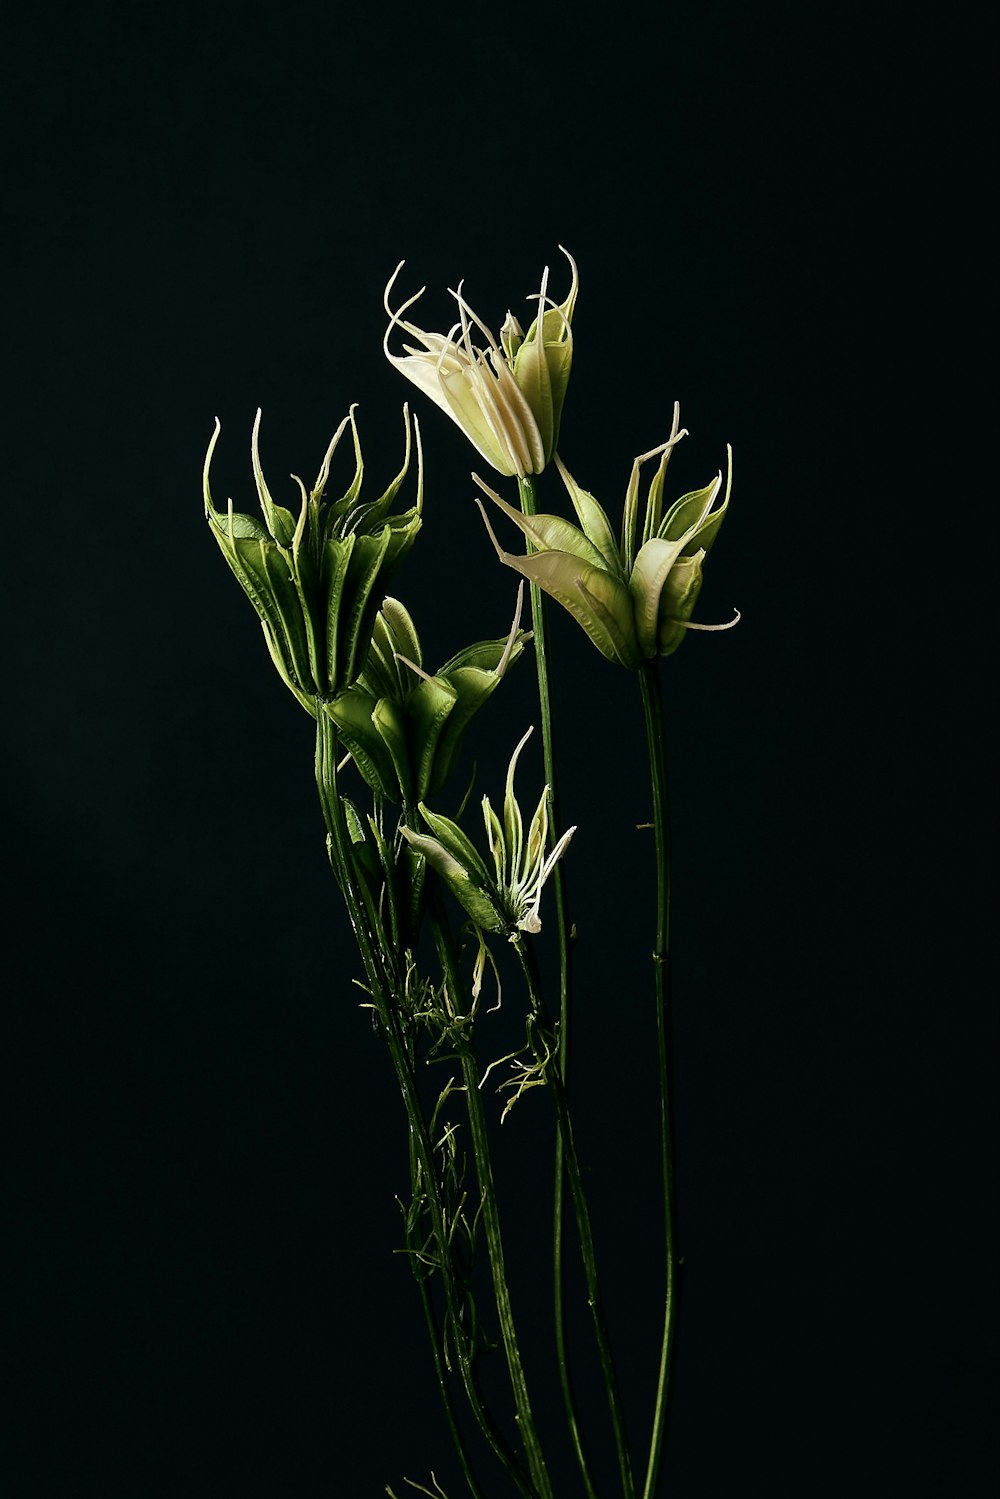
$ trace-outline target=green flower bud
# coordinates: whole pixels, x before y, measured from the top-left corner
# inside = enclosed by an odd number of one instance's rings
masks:
[[[702,625],[690,621],[702,581],[702,564],[725,516],[731,492],[732,457],[730,448],[726,492],[721,504],[714,508],[722,486],[722,472],[709,486],[681,497],[664,514],[662,498],[665,474],[671,450],[686,433],[678,430],[679,408],[675,406],[672,436],[655,450],[635,459],[626,495],[620,543],[601,504],[578,485],[558,458],[554,459],[579,519],[579,527],[555,515],[523,516],[474,475],[481,489],[522,531],[532,548],[527,556],[515,556],[501,548],[481,502],[477,501],[500,560],[549,593],[573,615],[600,651],[608,658],[634,670],[644,660],[674,652],[688,629],[713,630],[730,628],[740,617],[723,625]],[[660,461],[647,489],[641,537],[639,529],[639,495],[641,467],[654,457]]]
[[[530,635],[519,629],[523,589],[521,585],[512,629],[504,639],[477,643],[460,651],[431,676],[424,671],[422,651],[411,617],[399,601],[385,598],[374,627],[371,648],[365,668],[357,682],[326,705],[340,737],[366,782],[380,798],[415,803],[437,793],[449,775],[471,720],[500,683],[509,664],[519,658]]]
[[[390,321],[383,341],[387,358],[456,422],[486,461],[505,476],[524,476],[543,471],[555,453],[560,420],[571,368],[573,348],[571,321],[578,290],[578,271],[571,256],[564,250],[573,273],[568,297],[558,305],[547,295],[548,267],[544,271],[538,299],[538,314],[525,335],[510,312],[497,339],[466,303],[460,287],[452,293],[458,305],[459,321],[446,335],[426,332],[402,318],[403,314],[421,297],[424,287],[394,312],[387,300],[404,261],[396,269],[385,290],[384,303]],[[404,355],[391,354],[388,341],[397,327],[423,347],[406,344]],[[473,327],[481,333],[489,346],[484,350],[473,343]]]
[[[209,479],[212,455],[221,430],[218,421],[206,455],[203,484],[206,517],[226,560],[259,615],[272,661],[287,686],[306,710],[315,717],[315,699],[326,699],[358,679],[365,665],[380,599],[421,528],[422,460],[418,422],[413,419],[417,458],[417,493],[415,506],[400,514],[388,513],[410,466],[411,430],[408,410],[404,406],[405,450],[402,468],[378,500],[361,501],[363,462],[353,406],[331,441],[311,492],[293,475],[302,497],[297,516],[272,500],[259,459],[260,410],[255,419],[251,447],[252,465],[264,522],[234,511],[231,499],[225,512],[214,508]],[[353,437],[355,474],[343,498],[331,503],[324,497],[331,461],[348,424]]]

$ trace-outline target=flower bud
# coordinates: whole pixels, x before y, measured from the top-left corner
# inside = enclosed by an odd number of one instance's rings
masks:
[[[593,496],[580,487],[557,457],[555,461],[580,522],[578,527],[556,515],[523,515],[474,475],[481,489],[521,530],[532,548],[527,556],[516,556],[502,549],[480,501],[480,508],[499,559],[548,593],[568,609],[604,656],[634,670],[645,660],[674,652],[688,629],[715,630],[728,628],[740,618],[723,625],[698,625],[690,620],[701,587],[702,563],[717,534],[728,507],[731,487],[731,449],[725,496],[715,508],[722,484],[722,472],[710,485],[681,497],[663,514],[663,483],[670,451],[686,433],[678,430],[679,410],[675,407],[672,434],[666,443],[635,460],[625,500],[620,544],[602,507]],[[642,466],[653,457],[660,460],[647,491],[641,535],[639,529],[639,491]]]
[[[398,600],[385,598],[375,624],[368,662],[358,681],[326,705],[342,741],[367,784],[380,798],[414,804],[440,791],[452,768],[472,718],[496,689],[510,663],[518,659],[530,635],[519,629],[523,585],[521,585],[513,627],[505,639],[477,643],[457,653],[432,676],[424,671],[421,646],[409,614]]]
[[[295,475],[301,499],[298,516],[272,500],[259,458],[259,410],[254,424],[251,448],[252,464],[264,522],[235,511],[230,500],[225,511],[215,510],[209,480],[211,460],[221,427],[217,421],[203,470],[205,514],[219,547],[260,618],[271,658],[283,680],[305,709],[315,717],[317,699],[326,700],[356,680],[365,666],[378,607],[387,585],[413,543],[421,526],[422,464],[418,423],[413,421],[417,453],[417,493],[415,505],[403,513],[388,513],[409,468],[411,449],[410,417],[404,406],[406,441],[402,467],[381,498],[364,503],[360,497],[363,465],[353,406],[331,441],[311,492]],[[351,425],[356,473],[342,499],[331,503],[324,497],[331,461],[347,425]]]

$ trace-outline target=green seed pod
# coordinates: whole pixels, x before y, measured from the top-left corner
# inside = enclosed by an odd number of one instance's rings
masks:
[[[220,430],[218,421],[206,455],[203,484],[206,518],[226,560],[260,617],[270,655],[280,676],[304,708],[315,717],[317,699],[325,701],[354,682],[365,667],[378,608],[386,588],[413,543],[422,523],[422,460],[418,423],[413,419],[417,461],[416,505],[401,513],[388,513],[409,468],[412,442],[409,412],[404,406],[405,450],[402,468],[384,493],[375,502],[360,501],[363,463],[353,406],[331,441],[311,492],[296,478],[300,493],[299,517],[272,500],[259,458],[260,411],[254,424],[251,448],[252,465],[264,522],[234,511],[231,500],[224,512],[213,505],[209,478],[211,461]],[[353,436],[355,474],[344,496],[333,504],[324,497],[331,460],[348,424]]]
[[[721,472],[710,486],[681,497],[662,515],[663,482],[670,453],[685,432],[678,431],[679,409],[675,407],[673,429],[668,442],[635,460],[625,500],[620,544],[599,501],[579,486],[557,456],[555,462],[577,514],[579,527],[555,515],[524,516],[474,475],[481,489],[521,530],[531,547],[524,557],[502,549],[481,502],[477,501],[500,560],[553,596],[572,615],[606,658],[636,670],[642,661],[674,652],[688,629],[713,630],[729,628],[739,617],[724,625],[696,625],[690,618],[700,590],[703,562],[728,508],[731,486],[731,449],[725,495],[719,507],[712,509],[723,485]],[[648,487],[641,538],[638,529],[641,466],[656,456],[661,460]]]

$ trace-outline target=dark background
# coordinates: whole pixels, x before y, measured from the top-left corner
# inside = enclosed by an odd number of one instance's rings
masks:
[[[665,438],[675,397],[692,432],[672,466],[673,493],[705,483],[734,443],[734,503],[707,569],[698,618],[744,617],[731,634],[693,636],[664,668],[674,779],[677,1127],[685,1282],[668,1471],[675,1496],[987,1495],[995,1392],[993,1005],[982,967],[989,784],[979,705],[987,689],[984,442],[970,371],[982,354],[977,174],[984,151],[963,70],[983,38],[919,8],[899,28],[834,5],[742,7],[716,1],[581,16],[310,5],[142,9],[111,3],[21,18],[4,48],[6,323],[6,776],[11,1175],[4,1193],[10,1370],[1,1487],[9,1496],[367,1496],[434,1472],[458,1494],[393,1200],[406,1184],[402,1109],[351,980],[359,970],[325,863],[311,777],[311,726],[271,672],[255,620],[207,534],[200,503],[201,456],[219,414],[215,493],[250,508],[249,429],[262,405],[264,466],[279,496],[289,469],[312,478],[333,428],[356,399],[373,493],[398,466],[404,384],[382,357],[382,285],[403,255],[407,288],[428,282],[424,326],[443,327],[456,280],[493,327],[535,289],[546,262],[562,295],[564,243],[581,265],[574,371],[561,448],[570,468],[616,513],[633,456]],[[641,724],[636,690],[561,616],[554,623],[564,819],[580,826],[567,863],[580,945],[576,1097],[631,1425],[645,1430],[656,1353],[657,1237],[653,1044],[645,960],[653,919]],[[471,449],[418,397],[429,457],[425,532],[396,589],[411,603],[431,664],[509,624],[514,582],[497,567],[471,502]],[[558,1429],[544,1305],[547,1170],[536,1160],[546,1101],[536,1092],[513,1112],[500,1141],[515,1279],[546,1429]],[[479,787],[492,788],[533,711],[529,661],[484,711]],[[494,1044],[517,1031],[513,983]],[[538,747],[524,760],[524,788],[541,781]]]

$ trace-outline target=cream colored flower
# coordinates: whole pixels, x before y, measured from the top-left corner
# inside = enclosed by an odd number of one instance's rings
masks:
[[[670,453],[686,432],[679,428],[679,406],[675,405],[671,434],[665,443],[635,459],[626,495],[620,543],[600,503],[579,485],[558,458],[554,461],[576,511],[579,528],[557,515],[525,515],[508,504],[474,473],[475,482],[524,534],[530,546],[526,556],[517,556],[502,549],[480,501],[480,508],[500,560],[551,595],[574,616],[603,655],[633,670],[656,655],[672,655],[688,630],[712,631],[730,628],[740,617],[722,625],[699,624],[690,620],[702,583],[702,565],[728,509],[732,475],[732,454],[729,450],[725,491],[718,505],[723,479],[721,471],[710,485],[682,496],[664,511],[663,488]],[[647,488],[644,518],[640,527],[640,478],[644,464],[660,460]]]
[[[521,477],[543,471],[554,454],[572,359],[571,321],[578,288],[577,267],[565,249],[572,271],[572,285],[565,301],[557,305],[548,295],[548,267],[544,271],[538,298],[538,314],[525,335],[510,312],[497,339],[463,299],[461,282],[454,295],[460,317],[447,334],[427,333],[403,318],[423,293],[424,287],[394,311],[388,299],[404,262],[399,263],[385,290],[384,302],[389,321],[383,343],[387,358],[456,422],[486,461],[503,475]],[[404,344],[404,354],[393,354],[388,344],[396,327],[417,342]],[[474,329],[485,339],[485,349],[473,343]]]

